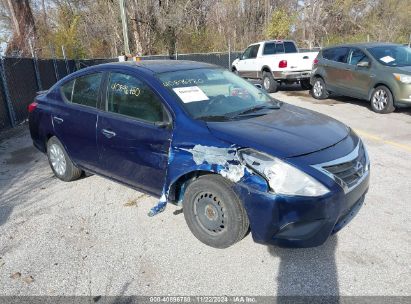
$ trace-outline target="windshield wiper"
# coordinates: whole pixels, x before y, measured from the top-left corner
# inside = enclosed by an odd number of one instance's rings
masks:
[[[231,120],[232,118],[228,116],[224,115],[204,115],[206,116],[201,116],[194,118],[196,119],[208,121],[222,121]]]
[[[281,105],[277,104],[262,104],[260,105],[254,106],[250,108],[243,110],[239,112],[235,113],[231,116],[230,117],[234,118],[234,117],[250,115],[250,114],[257,115],[256,111],[257,112],[264,109],[279,109]],[[255,114],[253,114],[254,112]]]

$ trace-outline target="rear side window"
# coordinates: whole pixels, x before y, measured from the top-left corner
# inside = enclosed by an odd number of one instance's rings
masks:
[[[66,101],[91,107],[96,108],[97,104],[99,93],[102,77],[102,73],[95,74],[91,74],[79,77],[61,86],[61,91]]]
[[[323,50],[322,55],[325,59],[338,62],[345,63],[347,62],[348,52],[349,52],[349,48],[345,47],[337,47],[339,48],[335,48]]]
[[[134,77],[133,76],[119,73],[111,73],[107,94],[107,111],[150,122],[160,122],[165,121],[167,116],[161,101],[159,99],[151,89],[141,81]]]

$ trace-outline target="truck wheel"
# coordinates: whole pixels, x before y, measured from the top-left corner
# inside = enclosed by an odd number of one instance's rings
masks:
[[[235,67],[233,67],[232,70],[233,73],[237,75],[239,75],[239,73]]]
[[[300,80],[300,84],[302,89],[305,90],[311,90],[312,86],[311,87],[310,80],[308,79],[302,79],[304,80]]]
[[[274,79],[272,74],[268,72],[263,72],[263,86],[265,90],[269,93],[274,93],[278,91],[278,84],[276,80]]]
[[[311,90],[311,95],[316,99],[324,99],[328,98],[329,94],[326,89],[325,83],[323,79],[320,77],[316,77],[318,78],[315,78],[313,86]]]
[[[378,86],[373,92],[371,98],[371,107],[374,112],[382,114],[385,114],[393,112],[395,110],[393,97],[391,91],[385,86]]]
[[[241,240],[245,235],[249,227],[249,221],[246,213],[239,198],[232,189],[232,183],[225,179],[219,175],[203,175],[188,185],[184,196],[183,207],[184,217],[189,228],[196,238],[207,245],[216,248],[226,248]]]
[[[53,136],[48,140],[47,145],[47,154],[50,166],[55,176],[61,180],[66,181],[72,181],[77,179],[82,175],[82,171],[76,167],[70,159],[62,144],[57,138],[58,137]]]

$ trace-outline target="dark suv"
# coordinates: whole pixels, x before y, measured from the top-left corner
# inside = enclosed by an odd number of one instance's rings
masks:
[[[314,62],[312,73],[310,81],[312,88],[311,92],[313,97],[317,99],[324,99],[328,97],[330,93],[334,93],[361,99],[370,100],[373,111],[380,113],[389,113],[395,110],[395,107],[406,106],[411,106],[411,48],[402,45],[382,43],[366,43],[358,44],[342,45],[323,49],[319,53]]]

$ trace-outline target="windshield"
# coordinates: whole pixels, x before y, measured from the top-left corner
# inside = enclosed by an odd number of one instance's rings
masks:
[[[386,66],[399,67],[407,66],[411,66],[411,48],[403,46],[391,45],[387,45],[385,46],[381,46],[369,48],[367,49],[376,60],[382,64]]]
[[[225,120],[243,117],[247,115],[257,115],[263,109],[268,110],[280,107],[280,102],[275,100],[264,92],[245,80],[224,69],[212,68],[185,70],[156,74],[157,76],[167,89],[178,97],[184,107],[191,115],[194,119],[211,120]]]

